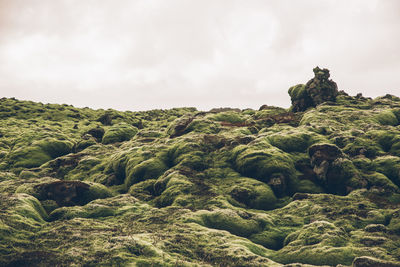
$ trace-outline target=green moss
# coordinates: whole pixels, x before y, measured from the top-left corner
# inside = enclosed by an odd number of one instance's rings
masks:
[[[18,197],[20,201],[15,207],[18,213],[23,216],[36,221],[42,223],[47,219],[47,214],[43,208],[40,202],[35,198],[34,197],[20,194],[19,193]]]
[[[352,248],[346,247],[309,247],[301,249],[294,251],[289,251],[285,249],[281,252],[279,256],[271,257],[274,260],[281,263],[291,263],[296,262],[306,264],[335,266],[339,264],[351,265],[352,262],[356,255],[356,254]]]
[[[64,207],[59,208],[52,211],[49,215],[49,221],[62,220],[69,220],[75,218],[99,218],[103,217],[114,216],[115,211],[112,207],[95,203],[91,203],[84,206]]]
[[[103,266],[155,265],[164,266],[277,266],[286,263],[301,263],[321,265],[351,264],[353,257],[371,255],[382,260],[398,261],[399,253],[398,185],[400,140],[399,127],[390,112],[399,120],[400,101],[388,96],[374,100],[340,94],[335,102],[325,102],[310,110],[293,114],[286,109],[267,106],[258,111],[207,113],[188,108],[139,112],[124,112],[109,110],[78,109],[67,105],[44,104],[0,98],[0,266],[66,265]],[[308,148],[319,143],[335,145],[344,153],[330,159],[324,176],[324,164],[306,153]],[[117,138],[108,144],[100,143],[101,133],[100,126],[111,135],[126,127],[136,127],[141,130],[126,142]],[[63,185],[63,181],[76,185],[77,192],[52,194],[51,183]],[[374,232],[364,227],[371,224],[384,224],[387,231]],[[291,97],[302,97],[302,85],[291,88]]]
[[[113,196],[114,195],[112,191],[110,189],[103,185],[98,183],[92,182],[85,182],[90,186],[88,191],[86,192],[81,200],[83,203],[87,203],[93,200],[98,199],[108,198]]]
[[[395,217],[391,219],[389,224],[388,226],[388,230],[394,232],[392,233],[397,233],[395,234],[400,235],[400,217]]]
[[[391,156],[382,156],[384,157],[379,157],[377,158],[373,161],[376,166],[376,171],[382,173],[388,177],[392,182],[398,186],[400,186],[400,159],[399,157]]]
[[[388,125],[395,126],[399,124],[399,122],[396,116],[393,112],[392,110],[383,110],[374,117],[375,120],[382,125]]]
[[[84,184],[89,185],[88,190],[77,190],[75,189],[70,191],[71,196],[67,194],[63,197],[69,198],[67,197],[74,197],[75,194],[78,194],[79,200],[78,198],[76,204],[83,205],[93,200],[97,199],[101,199],[111,197],[114,195],[112,191],[104,185],[93,182],[85,182]],[[60,180],[52,178],[44,178],[35,182],[25,183],[21,185],[16,189],[16,193],[25,193],[31,195],[40,200],[48,200],[48,192],[44,188],[48,185],[54,183],[60,182]]]
[[[257,111],[254,113],[253,118],[256,120],[260,120],[267,119],[283,114],[287,113],[287,110],[281,107],[269,106],[268,108]]]
[[[375,165],[374,165],[372,160],[368,158],[364,157],[357,157],[352,160],[352,161],[355,167],[360,170],[364,172],[367,172],[372,171],[375,169]]]
[[[275,254],[272,258],[281,263],[299,262],[299,263],[319,265],[336,265],[340,263],[350,265],[356,254],[351,247],[345,247],[348,237],[345,232],[331,223],[326,221],[316,221],[304,226],[302,229],[290,234],[285,238],[284,243],[285,246]]]
[[[288,93],[292,100],[295,100],[306,97],[307,96],[307,92],[304,84],[299,84],[295,86],[289,88]]]
[[[368,133],[372,138],[374,140],[380,145],[382,149],[386,152],[390,150],[395,140],[396,134],[393,132],[392,132],[385,130],[374,130],[376,131],[371,131]]]
[[[132,195],[137,198],[141,200],[147,201],[152,199],[153,197],[154,199],[155,192],[154,185],[156,181],[155,179],[149,179],[135,184],[130,187],[129,192]]]
[[[363,138],[355,138],[355,139],[348,143],[343,149],[343,151],[351,156],[363,155],[367,157],[368,158],[373,158],[377,156],[382,154],[383,152],[379,145],[375,143],[369,139]]]
[[[205,226],[216,229],[225,230],[235,235],[247,237],[253,234],[261,231],[261,227],[257,221],[249,219],[245,219],[241,217],[237,214],[231,210],[217,210],[210,212],[204,212],[200,213],[201,219]]]
[[[76,148],[75,148],[78,152],[83,150],[86,149],[86,148],[96,144],[97,142],[93,139],[90,139],[86,140],[82,140],[77,143]]]
[[[231,197],[236,201],[243,204],[247,207],[256,209],[269,210],[275,208],[277,204],[277,199],[274,194],[270,187],[266,184],[253,179],[247,178],[241,178],[239,179],[235,179],[235,184],[229,188]]]
[[[192,182],[190,182],[186,176],[173,172],[163,179],[167,182],[161,194],[155,201],[156,205],[159,207],[165,207],[176,204],[177,205],[182,205],[184,206],[189,204],[188,201],[190,197],[190,193],[194,186]]]
[[[38,174],[34,172],[26,170],[24,170],[20,172],[19,177],[23,179],[26,179],[38,177]]]
[[[15,167],[26,167],[28,168],[37,167],[48,161],[52,159],[52,158],[39,147],[29,147],[25,148],[22,148],[11,153],[9,157],[9,159],[13,162]]]
[[[218,113],[209,117],[212,120],[218,121],[231,123],[233,124],[237,123],[241,123],[245,121],[245,120],[241,114],[237,112],[232,112],[232,111],[230,112],[224,112]]]
[[[74,144],[72,142],[64,140],[50,139],[44,139],[46,140],[42,140],[35,144],[42,148],[44,152],[45,152],[52,158],[56,158],[67,154],[71,152]]]
[[[288,233],[279,229],[269,229],[256,234],[252,235],[249,239],[253,242],[261,245],[268,249],[277,250],[281,249],[283,246],[284,240]]]
[[[327,246],[332,246],[336,247],[344,245],[346,242],[346,233],[342,230],[338,228],[333,224],[329,222],[325,221],[317,221],[305,226],[301,229],[287,236],[284,241],[285,246],[289,245],[292,246],[305,246],[319,244]]]
[[[315,194],[322,193],[324,192],[323,188],[317,185],[311,181],[309,180],[299,180],[297,184],[297,186],[295,190],[297,192],[306,193],[310,193]]]
[[[201,171],[205,169],[207,165],[204,159],[204,153],[201,147],[198,143],[190,142],[178,142],[177,144],[171,147],[168,151],[166,155],[166,159],[169,163],[169,165],[173,166],[178,165],[188,167],[192,169]]]
[[[31,146],[26,147],[22,147],[14,151],[10,154],[8,159],[12,162],[15,167],[24,167],[28,168],[37,167],[48,161],[52,159],[72,152],[73,145],[71,142],[63,140],[59,140],[52,138],[48,138],[43,140],[34,142]]]
[[[196,118],[188,124],[188,125],[185,132],[187,133],[192,132],[199,132],[209,134],[215,134],[219,132],[221,130],[219,124],[216,123],[210,120],[205,119],[201,118]]]
[[[164,162],[157,158],[151,158],[140,163],[131,168],[129,168],[128,167],[126,176],[125,185],[128,187],[136,183],[149,179],[156,179],[164,173],[168,168]],[[132,165],[132,162],[127,163]]]
[[[400,192],[398,187],[388,178],[383,174],[381,173],[376,172],[374,173],[363,176],[367,179],[368,182],[370,187],[377,187],[382,188],[387,192]]]
[[[235,166],[238,172],[245,176],[254,178],[267,183],[273,178],[280,179],[282,185],[286,188],[282,191],[289,193],[293,190],[293,185],[295,178],[295,172],[294,163],[289,154],[286,153],[268,144],[265,143],[257,146],[238,146],[233,150],[233,154]]]
[[[107,129],[106,130],[102,139],[102,143],[105,144],[110,144],[118,142],[128,141],[129,140],[134,136],[135,136],[138,131],[136,127],[129,125],[125,123],[120,123],[114,125]]]
[[[325,138],[316,134],[308,131],[303,128],[297,127],[296,128],[292,127],[284,129],[277,127],[277,132],[267,136],[267,140],[274,146],[275,146],[286,152],[305,152],[309,146],[315,143],[320,142]]]

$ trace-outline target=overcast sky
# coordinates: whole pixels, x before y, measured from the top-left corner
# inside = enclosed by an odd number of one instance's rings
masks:
[[[388,93],[400,95],[400,1],[394,0],[222,0],[0,0],[0,96],[51,103],[68,103],[79,107],[112,108],[123,110],[142,110],[188,106],[194,106],[201,110],[219,107],[257,108],[263,104],[287,107],[291,104],[287,91],[290,86],[306,82],[313,77],[312,69],[317,65],[331,70],[331,76],[340,89],[354,95],[359,92],[374,97]]]

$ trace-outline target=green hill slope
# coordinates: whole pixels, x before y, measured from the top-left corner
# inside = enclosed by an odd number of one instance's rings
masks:
[[[336,84],[327,79],[325,70],[315,69],[315,78],[305,85],[298,85],[289,90],[293,105],[290,109],[268,106],[256,110],[218,109],[202,112],[189,108],[140,112],[82,109],[67,105],[44,104],[5,98],[0,99],[0,265],[9,266],[278,266],[293,263],[334,266],[338,265],[377,266],[378,262],[395,267],[400,258],[400,98],[390,95],[373,99],[337,92]]]

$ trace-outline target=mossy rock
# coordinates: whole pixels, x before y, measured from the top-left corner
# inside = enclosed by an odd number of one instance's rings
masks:
[[[374,187],[382,189],[387,193],[396,193],[394,192],[400,193],[399,187],[394,184],[390,179],[383,174],[378,172],[373,172],[375,173],[368,174],[364,176],[367,180],[369,185],[369,187]]]
[[[62,220],[69,220],[75,218],[99,218],[111,216],[114,216],[116,211],[113,207],[96,203],[90,203],[84,206],[64,207],[59,208],[52,211],[49,215],[49,221]]]
[[[231,197],[235,200],[249,208],[265,210],[269,210],[275,208],[277,204],[277,199],[272,190],[268,185],[262,182],[249,178],[240,178],[235,180],[235,185],[229,189]]]
[[[367,172],[374,171],[375,169],[375,165],[371,159],[361,156],[362,157],[357,157],[351,160],[356,168],[363,172]]]
[[[304,84],[298,84],[298,85],[290,87],[288,91],[289,96],[294,100],[300,99],[306,97],[307,95],[306,89]]]
[[[97,144],[97,143],[94,139],[90,138],[92,139],[83,140],[79,141],[76,145],[75,150],[78,152],[83,150],[93,145]]]
[[[155,179],[149,179],[135,184],[131,186],[128,192],[133,196],[139,199],[144,201],[148,201],[154,198],[155,194],[155,188],[154,186],[157,180]]]
[[[191,169],[201,171],[207,168],[207,163],[205,160],[205,155],[201,147],[198,143],[190,142],[186,142],[182,141],[171,147],[167,152],[165,160],[169,165],[174,166],[178,165],[181,166],[191,168]]]
[[[297,128],[292,128],[274,133],[267,136],[267,140],[273,145],[286,152],[305,152],[309,146],[315,143],[320,142],[325,139],[312,132],[301,130]]]
[[[209,212],[204,211],[199,214],[202,224],[208,227],[221,230],[225,230],[235,235],[246,237],[256,233],[261,232],[261,227],[258,221],[247,218],[243,218],[233,211],[231,210],[224,210],[220,209],[222,210],[217,210]]]
[[[399,124],[399,122],[396,116],[393,112],[392,110],[383,110],[374,117],[375,120],[382,125],[388,125],[395,126]]]
[[[249,177],[254,178],[263,182],[268,183],[270,182],[275,193],[279,195],[285,193],[289,193],[293,192],[295,179],[295,170],[294,163],[290,155],[270,145],[266,145],[264,148],[260,147],[260,148],[249,146],[238,146],[233,151],[234,159],[234,164],[237,171],[243,175]]]
[[[92,182],[70,181],[64,181],[56,179],[48,178],[38,182],[30,183],[25,183],[17,188],[16,193],[27,193],[37,198],[42,201],[45,200],[55,200],[59,206],[66,206],[83,205],[93,200],[101,198],[107,198],[113,196],[113,192],[104,185]]]
[[[249,239],[253,242],[257,244],[259,244],[265,247],[266,248],[273,250],[278,250],[282,248],[283,246],[284,241],[289,232],[284,229],[282,230],[274,228],[270,229],[268,229],[263,231],[259,233],[253,234]]]
[[[299,180],[296,187],[295,191],[301,193],[309,193],[313,194],[324,193],[324,189],[320,186],[313,182],[309,180]]]
[[[393,132],[385,130],[375,130],[369,132],[369,136],[371,136],[373,140],[374,140],[380,145],[382,149],[386,152],[390,151],[391,148],[394,142],[395,142],[398,140],[400,141],[399,137],[398,139],[395,132]]]
[[[317,221],[304,226],[302,229],[301,229],[287,236],[284,241],[284,245],[297,246],[308,246],[318,244],[325,246],[332,246],[337,247],[345,245],[347,241],[347,236],[345,232],[337,227],[333,224],[329,222],[325,221]]]
[[[400,258],[399,240],[400,226],[399,203],[400,129],[393,116],[400,120],[400,102],[397,97],[387,96],[372,100],[361,96],[351,97],[342,92],[335,100],[309,94],[316,106],[295,114],[284,108],[264,106],[259,110],[202,112],[189,108],[127,112],[108,110],[79,109],[68,105],[43,104],[0,97],[0,266],[56,266],[60,265],[107,266],[153,265],[158,266],[279,266],[284,264],[351,265],[352,259],[371,254],[381,262],[394,262]],[[101,143],[101,130],[96,130],[99,126],[110,133],[122,129],[119,124],[128,127],[139,127],[141,131],[123,141],[118,138],[107,144]],[[326,73],[316,70],[316,78],[306,86],[293,87],[291,94],[305,100],[301,88],[323,88]],[[107,113],[101,122],[96,120]]]
[[[307,264],[335,266],[340,263],[350,265],[356,255],[355,251],[350,247],[346,247],[348,240],[348,235],[341,229],[329,222],[325,221],[316,221],[307,225],[306,225],[301,229],[288,235],[284,241],[284,247],[271,258],[281,263],[286,263],[297,262]]]
[[[109,144],[126,141],[130,140],[131,138],[137,134],[138,130],[136,127],[129,125],[125,123],[120,123],[109,127],[105,132],[103,137],[102,138],[102,143],[105,144]]]
[[[223,122],[227,122],[233,124],[243,123],[245,120],[245,119],[240,113],[230,111],[232,112],[223,112],[215,114],[210,117],[208,117],[212,120]]]
[[[192,132],[208,134],[214,134],[219,133],[221,129],[220,125],[215,122],[214,121],[202,118],[195,118],[187,125],[186,132],[187,133]]]
[[[392,156],[382,156],[384,157],[379,157],[377,158],[373,161],[376,166],[376,171],[382,173],[389,178],[392,182],[398,186],[400,186],[400,157]]]
[[[48,218],[48,216],[38,199],[30,195],[23,193],[18,193],[10,195],[1,195],[2,201],[1,205],[3,210],[7,209],[9,218],[5,221],[7,225],[14,228],[14,227],[18,226],[27,231],[34,230],[43,225]]]
[[[175,204],[179,206],[179,202],[185,204],[185,201],[181,201],[190,198],[190,194],[194,187],[194,184],[185,176],[176,172],[173,172],[163,178],[165,184],[165,188],[163,188],[161,193],[159,197],[155,199],[156,207],[165,207],[170,206]]]
[[[350,142],[343,148],[343,152],[353,157],[357,156],[358,155],[362,155],[368,158],[375,158],[375,157],[383,154],[383,150],[382,149],[378,144],[371,140],[366,138],[356,138]]]
[[[393,232],[394,233],[398,235],[400,235],[400,217],[398,213],[398,212],[393,215],[396,215],[392,217],[388,226],[388,230]]]
[[[30,168],[37,167],[57,157],[65,155],[72,152],[73,145],[74,146],[72,142],[64,140],[59,140],[52,138],[46,138],[46,139],[34,142],[31,146],[26,147],[22,147],[10,153],[8,159],[13,163],[14,167],[21,167]]]
[[[125,186],[129,187],[134,184],[148,179],[156,179],[164,173],[168,168],[164,162],[158,158],[151,158],[141,162],[136,165],[127,168],[126,173]],[[128,164],[132,164],[132,162],[128,162]]]

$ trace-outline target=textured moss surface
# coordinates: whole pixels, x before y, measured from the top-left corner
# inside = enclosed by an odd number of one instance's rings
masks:
[[[209,112],[200,112],[193,108],[131,112],[108,110],[79,109],[68,105],[43,104],[6,98],[0,100],[0,266],[284,266],[334,265],[393,264],[400,261],[400,99],[389,95],[375,99],[349,96],[342,92],[328,102],[321,102],[318,96],[305,93],[306,85],[298,85],[289,90],[291,97],[306,103],[311,95],[316,105],[302,111],[265,106],[257,110],[215,109]],[[306,88],[316,88],[324,84],[310,85]]]

